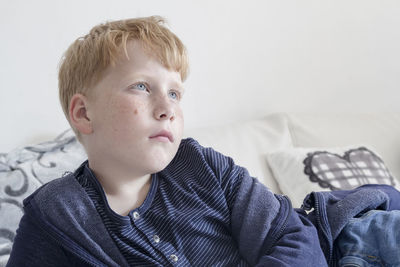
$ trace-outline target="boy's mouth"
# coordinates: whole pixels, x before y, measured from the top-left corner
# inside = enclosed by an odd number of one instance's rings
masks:
[[[167,142],[169,142],[168,141],[172,143],[174,141],[173,134],[172,136],[171,132],[164,130],[161,131],[149,137],[151,139],[156,139],[160,141]]]

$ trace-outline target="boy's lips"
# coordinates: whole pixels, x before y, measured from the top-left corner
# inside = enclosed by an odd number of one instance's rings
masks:
[[[170,131],[165,130],[163,130],[159,132],[149,137],[149,138],[153,139],[151,138],[156,138],[161,140],[161,142],[164,138],[164,140],[168,139],[171,142],[175,141],[174,140],[173,136]]]

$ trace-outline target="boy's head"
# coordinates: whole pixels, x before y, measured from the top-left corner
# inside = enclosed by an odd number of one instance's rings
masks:
[[[137,18],[107,22],[93,27],[90,32],[86,35],[77,39],[68,49],[65,53],[60,63],[59,76],[59,97],[65,115],[70,123],[69,110],[69,106],[72,96],[77,93],[87,94],[92,93],[91,90],[96,83],[101,79],[102,75],[106,68],[115,65],[122,51],[126,54],[126,46],[128,41],[137,40],[142,42],[145,50],[161,62],[167,69],[171,69],[180,73],[183,82],[187,77],[189,66],[185,47],[178,37],[163,25],[164,19],[158,16],[150,16],[152,17]],[[71,125],[79,139],[81,134]]]
[[[188,62],[185,47],[175,34],[163,26],[163,19],[159,17],[147,17],[109,22],[96,26],[85,36],[76,40],[65,53],[60,66],[59,75],[59,94],[63,110],[69,122],[86,150],[91,164],[101,166],[108,164],[126,173],[123,169],[128,166],[141,175],[158,171],[166,167],[175,155],[181,139],[183,130],[183,114],[179,104],[183,93],[182,83],[186,78],[188,70]]]

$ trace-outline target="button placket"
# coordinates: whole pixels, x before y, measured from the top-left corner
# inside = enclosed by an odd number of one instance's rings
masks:
[[[170,257],[172,261],[176,263],[178,261],[178,257],[174,254],[171,254]]]
[[[157,235],[153,235],[153,239],[155,243],[159,243],[160,241],[160,237]]]
[[[140,218],[140,214],[136,211],[134,213],[133,211],[133,216],[134,220],[138,220]]]

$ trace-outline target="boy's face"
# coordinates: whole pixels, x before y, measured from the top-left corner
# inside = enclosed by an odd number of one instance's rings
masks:
[[[93,131],[88,138],[88,149],[89,162],[96,159],[98,164],[107,164],[121,171],[135,175],[144,175],[154,173],[162,170],[170,163],[176,153],[182,138],[184,121],[180,102],[183,92],[182,80],[179,72],[168,70],[155,59],[144,52],[139,41],[130,41],[127,45],[127,50],[130,60],[126,59],[122,51],[115,67],[109,67],[100,81],[93,89],[88,97],[87,117],[90,118]],[[171,135],[166,137],[166,133]]]

